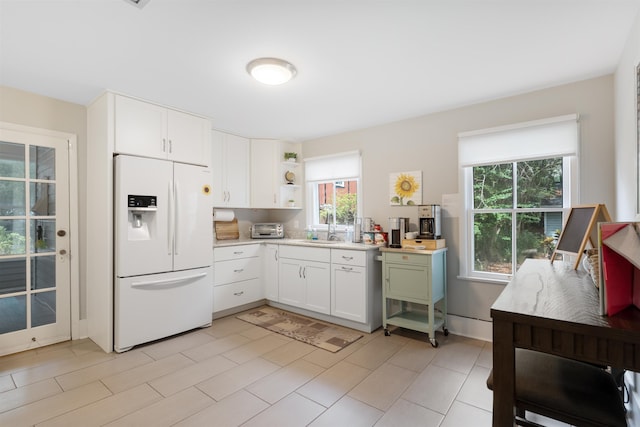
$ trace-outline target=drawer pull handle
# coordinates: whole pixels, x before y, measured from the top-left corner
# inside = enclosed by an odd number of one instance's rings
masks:
[[[236,273],[240,273],[245,269],[237,269],[233,271]]]
[[[234,253],[233,251],[234,255],[238,255],[243,254],[243,251],[234,251]]]
[[[349,261],[353,260],[353,257],[351,256],[342,256],[343,259]]]
[[[353,271],[353,268],[352,267],[348,267],[342,266],[342,268],[341,266],[342,270],[347,271]]]
[[[241,292],[236,292],[232,295],[238,296],[242,296],[244,293],[244,291],[239,291]]]

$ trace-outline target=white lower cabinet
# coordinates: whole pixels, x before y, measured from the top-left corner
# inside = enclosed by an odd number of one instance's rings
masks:
[[[214,248],[214,276],[213,309],[214,313],[257,301],[263,298],[264,294],[261,279],[261,272],[262,266],[261,259],[260,244],[253,244],[249,245]]]
[[[354,321],[363,323],[367,321],[367,304],[368,296],[366,258],[367,253],[365,251],[343,250],[332,250],[331,263],[331,315]]]
[[[325,314],[330,314],[330,283],[331,279],[330,268],[330,249],[282,245],[280,249],[279,270],[279,302],[301,308]]]
[[[266,299],[278,302],[279,300],[279,244],[265,244],[263,255],[262,257],[263,263],[262,277],[263,281],[263,287]]]
[[[274,306],[370,333],[382,325],[382,285],[380,261],[375,260],[379,250],[349,249],[305,246],[266,242],[214,248],[214,314],[237,307],[240,312],[242,305],[268,300]]]

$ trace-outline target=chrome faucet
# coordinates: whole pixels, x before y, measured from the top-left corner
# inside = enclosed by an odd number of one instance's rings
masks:
[[[328,228],[327,239],[329,241],[338,240],[338,237],[336,233],[335,226],[334,224],[328,224]]]

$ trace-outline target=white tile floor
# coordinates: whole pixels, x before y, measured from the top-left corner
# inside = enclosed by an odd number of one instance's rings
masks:
[[[134,349],[122,354],[105,354],[90,340],[69,342],[0,358],[0,426],[297,426],[419,426],[426,427],[491,426],[492,393],[484,385],[492,364],[491,343],[438,333],[439,348],[434,349],[422,334],[397,329],[387,338],[380,329],[335,354],[285,337],[229,316],[215,321],[212,326]]]

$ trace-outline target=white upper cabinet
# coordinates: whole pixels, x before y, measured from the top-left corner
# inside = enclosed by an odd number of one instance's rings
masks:
[[[204,118],[120,95],[115,95],[115,152],[176,161],[207,166],[210,121]]]
[[[276,208],[281,206],[279,190],[279,182],[278,178],[280,153],[280,142],[276,140],[260,139],[253,139],[251,142],[251,208]]]
[[[229,207],[244,208],[249,207],[250,199],[250,190],[249,186],[250,180],[250,140],[242,137],[213,130],[211,140],[211,154],[213,207]]]

